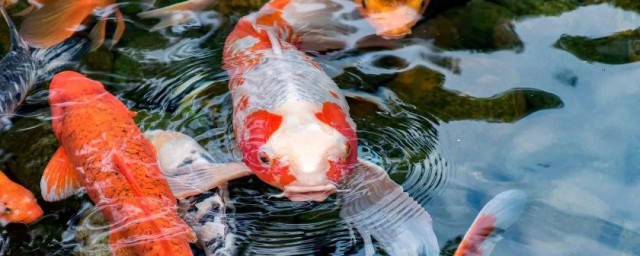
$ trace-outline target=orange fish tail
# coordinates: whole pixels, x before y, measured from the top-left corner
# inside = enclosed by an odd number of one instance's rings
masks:
[[[39,48],[47,48],[57,44],[72,36],[86,18],[90,15],[97,6],[96,2],[92,0],[59,0],[45,3],[41,8],[31,12],[23,22],[20,29],[20,34],[24,40],[34,47]]]

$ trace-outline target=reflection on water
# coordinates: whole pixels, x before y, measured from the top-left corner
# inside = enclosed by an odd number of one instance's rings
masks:
[[[416,27],[410,39],[385,42],[371,37],[356,41],[359,48],[317,57],[341,87],[365,93],[382,105],[350,98],[351,113],[359,130],[361,156],[383,166],[433,217],[435,231],[441,246],[454,246],[485,202],[508,187],[525,189],[532,201],[521,220],[508,230],[492,255],[640,255],[640,215],[633,205],[638,205],[640,156],[640,126],[636,113],[639,106],[637,29],[640,25],[637,2],[620,0],[605,4],[582,6],[606,1],[471,0],[467,5],[429,10],[429,19]],[[236,19],[263,5],[265,1],[222,1],[201,18],[201,26],[189,26],[152,32],[147,31],[156,21],[137,20],[138,4],[123,6],[128,26],[121,43],[110,52],[105,47],[85,56],[79,69],[102,82],[139,115],[135,118],[142,130],[159,129],[177,130],[196,138],[220,163],[241,158],[231,132],[231,110],[226,73],[220,69],[221,48]],[[362,239],[340,219],[334,197],[323,203],[299,203],[271,197],[280,192],[251,177],[229,183],[231,200],[237,209],[229,217],[235,225],[237,252],[243,255],[305,254],[338,255],[361,253]],[[10,177],[39,195],[39,176],[58,145],[52,132],[45,84],[38,85],[18,112],[12,128],[0,135],[0,166]],[[69,255],[91,227],[84,217],[92,211],[88,199],[81,197],[54,203],[42,203],[46,216],[31,226],[10,225],[0,232],[0,250],[9,240],[8,255],[43,254]],[[4,54],[8,44],[5,27],[0,27],[0,48]],[[157,1],[161,6],[178,1]],[[97,249],[101,239],[93,237]]]

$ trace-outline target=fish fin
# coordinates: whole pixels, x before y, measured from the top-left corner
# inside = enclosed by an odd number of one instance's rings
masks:
[[[133,111],[130,110],[129,113],[130,117],[133,118],[137,116],[137,112]]]
[[[79,28],[84,19],[88,17],[96,7],[95,1],[59,0],[48,3],[41,8],[34,11],[28,16],[23,21],[20,28],[20,34],[25,41],[30,45],[36,48],[48,48],[65,40],[75,33]]]
[[[170,16],[176,12],[189,11],[198,11],[203,9],[217,1],[215,0],[190,0],[175,4],[165,7],[148,11],[138,13],[138,16],[143,19],[152,18],[160,18]]]
[[[241,163],[209,164],[204,164],[198,163],[176,168],[178,169],[167,171],[163,171],[170,187],[176,198],[180,199],[200,194],[214,188],[222,185],[231,180],[254,174],[246,165]]]
[[[76,169],[73,164],[70,158],[63,147],[59,147],[46,167],[40,182],[42,196],[44,200],[50,202],[62,200],[78,193],[81,187],[76,173]]]
[[[370,103],[376,105],[380,109],[389,113],[398,113],[398,103],[401,102],[396,94],[392,91],[388,89],[383,87],[379,87],[377,91],[372,93],[351,89],[342,89],[341,91],[346,98],[350,98],[356,100]]]
[[[118,8],[115,8],[116,23],[116,27],[115,31],[113,35],[112,43],[110,48],[113,48],[120,40],[125,30],[126,26],[122,13]]]
[[[107,22],[106,18],[101,18],[95,26],[91,31],[89,35],[91,39],[91,50],[89,51],[93,51],[99,48],[103,44],[105,40],[106,22]]]
[[[139,13],[138,16],[143,19],[154,18],[160,19],[161,21],[152,27],[149,31],[154,31],[173,26],[182,24],[191,19],[196,17],[195,12],[202,10],[217,1],[215,0],[190,0],[172,5],[166,7]]]
[[[32,12],[36,9],[36,6],[34,5],[30,5],[30,6],[19,12],[13,15],[18,16],[26,16]]]
[[[454,256],[486,256],[490,254],[494,247],[502,238],[501,234],[518,219],[524,210],[527,200],[526,195],[522,190],[513,189],[501,193],[496,196],[484,206],[476,218],[460,244]]]
[[[340,215],[345,221],[356,227],[359,232],[372,235],[390,255],[439,255],[439,246],[432,225],[432,219],[426,210],[406,193],[401,186],[394,182],[382,168],[370,162],[361,159],[341,188],[344,192],[339,195],[341,207]]]

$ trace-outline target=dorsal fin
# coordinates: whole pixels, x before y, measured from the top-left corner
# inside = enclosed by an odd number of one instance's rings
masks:
[[[23,41],[18,33],[17,29],[7,13],[4,7],[5,6],[0,5],[0,12],[1,14],[4,18],[8,26],[10,34],[11,34],[11,51],[17,50],[19,48],[25,48],[26,50],[27,46],[26,43]]]

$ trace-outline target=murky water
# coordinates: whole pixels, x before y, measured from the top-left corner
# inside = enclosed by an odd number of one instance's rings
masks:
[[[435,232],[442,247],[452,247],[465,232],[481,207],[495,194],[513,187],[526,190],[531,200],[522,218],[506,232],[492,255],[640,255],[640,198],[640,175],[640,122],[635,112],[640,106],[640,69],[637,62],[640,58],[640,4],[633,1],[498,0],[488,1],[473,0],[468,4],[447,9],[437,2],[410,38],[390,42],[371,38],[358,42],[358,48],[317,56],[320,62],[342,88],[363,92],[385,101],[383,108],[362,100],[350,100],[351,114],[358,126],[362,156],[382,165],[433,216]],[[201,16],[202,23],[149,33],[154,20],[138,20],[139,4],[128,4],[124,9],[128,26],[122,41],[111,51],[104,47],[85,56],[75,69],[101,81],[131,108],[139,112],[136,120],[142,130],[159,129],[177,130],[194,137],[221,162],[240,159],[231,131],[231,107],[226,74],[221,68],[221,50],[226,37],[239,17],[259,8],[265,1],[239,1],[223,1]],[[298,203],[270,197],[279,192],[253,177],[230,182],[230,195],[236,208],[233,218],[239,255],[338,255],[362,253],[361,238],[340,219],[333,198],[324,203]],[[0,134],[0,166],[9,176],[39,195],[39,177],[58,144],[51,130],[46,84],[40,84],[20,109],[11,129]],[[42,203],[46,216],[32,225],[8,225],[0,234],[8,255],[68,255],[76,250],[78,235],[76,226],[92,211],[90,199],[83,197],[56,203]],[[8,47],[6,27],[0,26],[2,54]],[[179,1],[157,1],[160,6]]]

